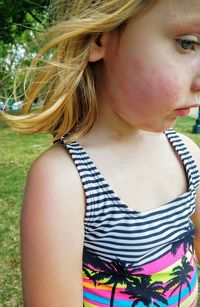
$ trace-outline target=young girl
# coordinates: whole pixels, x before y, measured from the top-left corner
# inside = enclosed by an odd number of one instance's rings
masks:
[[[194,143],[183,135],[178,135],[172,128],[178,116],[188,115],[190,109],[200,105],[200,0],[125,0],[70,0],[56,1],[57,22],[46,34],[47,42],[38,55],[34,63],[37,69],[27,93],[24,109],[25,113],[30,113],[32,102],[39,96],[45,102],[40,111],[17,117],[6,116],[17,130],[26,133],[50,133],[54,135],[54,145],[33,163],[28,176],[21,219],[21,239],[23,291],[25,307],[76,307],[113,306],[117,307],[146,306],[196,306],[198,290],[197,261],[200,257],[200,190],[198,193],[200,161],[200,150]]]

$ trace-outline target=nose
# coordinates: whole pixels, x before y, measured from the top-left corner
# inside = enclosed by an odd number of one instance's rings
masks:
[[[193,92],[197,92],[200,91],[200,77],[199,77],[195,78],[195,79],[192,84],[191,89]]]

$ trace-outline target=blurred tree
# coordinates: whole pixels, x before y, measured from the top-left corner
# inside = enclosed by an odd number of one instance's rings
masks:
[[[36,26],[34,25],[39,24],[43,25],[45,22],[43,16],[46,11],[49,4],[49,0],[32,1],[30,0],[0,0],[0,40],[7,44],[7,43],[11,43],[15,42],[15,38],[23,32],[27,30],[38,31]]]
[[[33,43],[38,32],[41,32],[48,23],[48,8],[51,0],[30,1],[32,0],[0,0],[0,101],[7,101],[12,96],[13,88],[13,81],[16,73],[16,69],[19,64],[25,67],[29,64],[32,57],[37,48]],[[26,55],[22,65],[21,60]],[[18,90],[17,95],[21,94]]]

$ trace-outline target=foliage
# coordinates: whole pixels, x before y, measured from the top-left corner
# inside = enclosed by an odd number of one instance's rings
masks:
[[[16,69],[20,64],[20,67],[25,68],[30,64],[30,60],[37,49],[33,44],[38,33],[40,33],[48,23],[48,10],[49,0],[40,0],[39,2],[28,0],[0,0],[0,101],[6,101],[12,96],[14,79],[16,74]],[[22,59],[25,55],[26,59],[22,64]],[[22,87],[17,94],[20,95],[22,91]],[[23,78],[23,72],[19,77]]]
[[[20,37],[20,36],[25,30],[37,31],[37,28],[35,28],[35,24],[43,24],[44,20],[43,15],[46,9],[49,4],[49,0],[40,0],[39,2],[28,0],[1,0],[0,3],[0,41],[2,41],[6,44],[15,43],[16,37]]]

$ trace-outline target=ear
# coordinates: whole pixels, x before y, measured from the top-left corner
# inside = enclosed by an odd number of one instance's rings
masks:
[[[89,62],[95,62],[100,60],[103,59],[103,58],[105,54],[108,38],[108,33],[104,33],[104,34],[99,35],[95,41],[90,51],[89,60]]]

